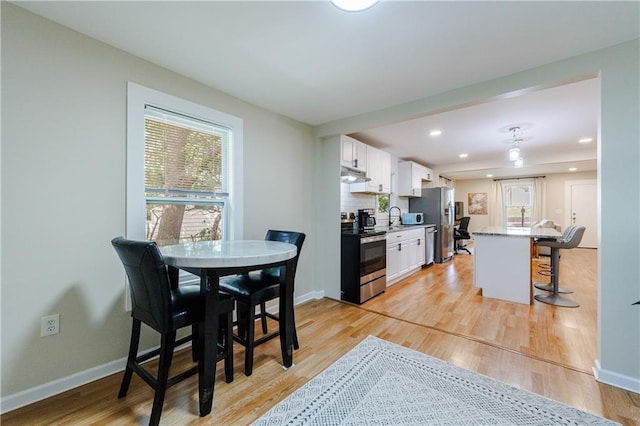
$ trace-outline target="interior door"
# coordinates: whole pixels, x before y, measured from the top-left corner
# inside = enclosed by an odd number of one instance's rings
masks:
[[[579,181],[567,182],[567,195],[569,208],[567,212],[569,216],[567,223],[582,225],[586,227],[586,229],[579,247],[586,248],[597,248],[597,189],[596,182],[591,179],[586,181]]]

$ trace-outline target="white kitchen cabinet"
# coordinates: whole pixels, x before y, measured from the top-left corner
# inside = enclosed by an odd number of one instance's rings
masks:
[[[351,137],[342,134],[341,139],[341,165],[356,170],[363,171],[367,171],[367,145]]]
[[[410,161],[403,161],[398,164],[398,196],[420,197],[422,193],[422,181],[431,181],[433,178],[433,171],[430,169],[420,164]]]
[[[387,259],[386,272],[387,286],[390,282],[394,282],[399,275],[399,258],[400,248],[399,243],[389,243],[389,239],[387,242]]]
[[[387,285],[391,285],[413,272],[419,269],[425,262],[425,232],[424,227],[417,227],[416,229],[412,229],[393,232],[387,234]]]
[[[367,182],[354,183],[350,185],[350,192],[357,192],[381,194],[390,193],[391,169],[391,155],[384,151],[370,146],[366,146],[366,160],[367,164],[366,175],[370,180]]]

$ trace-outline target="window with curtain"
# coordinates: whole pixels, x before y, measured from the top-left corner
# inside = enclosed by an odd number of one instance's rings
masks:
[[[533,212],[534,190],[532,182],[518,182],[516,183],[503,183],[503,192],[504,218],[507,227],[531,227],[533,222],[532,219]]]
[[[144,180],[146,207],[146,239],[156,241],[160,246],[186,242],[223,239],[225,224],[225,207],[228,197],[226,166],[228,146],[231,134],[230,129],[196,118],[145,104],[144,131]]]

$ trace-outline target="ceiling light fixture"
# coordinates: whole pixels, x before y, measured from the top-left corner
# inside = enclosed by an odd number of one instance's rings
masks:
[[[344,11],[351,12],[357,12],[365,10],[375,5],[379,0],[330,0],[333,5],[338,8]]]
[[[442,133],[442,131],[440,130],[434,130],[430,132],[430,136],[440,136]]]
[[[594,139],[590,138],[582,138],[577,141],[582,144],[587,143],[593,142],[591,141]]]
[[[570,172],[574,172],[578,170],[577,169],[576,167],[572,167],[568,169]]]
[[[514,167],[517,168],[522,168],[523,166],[523,158],[521,157],[514,161]]]
[[[487,174],[486,177],[489,178],[493,177],[493,174]]]
[[[459,154],[459,158],[467,158],[468,156],[468,154],[466,153],[461,153],[463,154]]]
[[[516,126],[509,129],[509,130],[513,135],[513,139],[512,146],[509,151],[509,161],[515,161],[519,159],[520,157],[520,152],[519,143],[522,139],[516,139],[516,137],[520,130],[520,128]]]

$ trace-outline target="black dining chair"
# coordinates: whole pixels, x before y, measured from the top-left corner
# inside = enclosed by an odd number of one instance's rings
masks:
[[[280,329],[268,335],[267,318],[279,321],[279,317],[266,311],[266,302],[280,297],[280,274],[285,272],[285,266],[220,278],[220,292],[229,293],[235,298],[237,307],[237,332],[234,336],[235,340],[245,347],[245,375],[251,376],[253,367],[253,356],[255,347],[272,339],[280,334]],[[295,279],[297,264],[305,237],[304,233],[288,231],[268,230],[264,240],[290,243],[297,246],[297,254],[294,260],[294,265],[292,273]],[[260,312],[259,317],[261,321],[263,336],[257,339],[255,337],[255,326],[256,314],[256,306],[260,306]],[[299,345],[295,328],[295,320],[293,320],[294,349],[298,349]]]
[[[454,250],[457,255],[460,250],[465,250],[468,254],[472,254],[467,247],[460,242],[466,240],[470,240],[471,237],[468,231],[468,226],[470,221],[470,217],[461,217],[459,227],[454,229]]]
[[[159,248],[155,242],[129,240],[122,237],[116,237],[111,242],[123,265],[129,280],[132,304],[131,314],[133,321],[129,352],[126,366],[118,397],[125,398],[134,372],[155,390],[154,400],[149,425],[159,424],[166,389],[198,372],[196,365],[170,378],[169,374],[174,348],[192,340],[192,356],[195,362],[200,355],[198,332],[204,321],[204,298],[200,295],[200,285],[186,285],[180,286],[169,279],[168,271]],[[225,360],[225,380],[230,383],[233,379],[233,355],[232,318],[234,301],[231,295],[220,295],[219,309],[221,330],[216,361]],[[138,349],[142,322],[161,334],[160,347],[138,357]],[[143,367],[142,363],[159,355],[158,376],[153,376]],[[192,325],[192,334],[176,341],[176,330]]]

